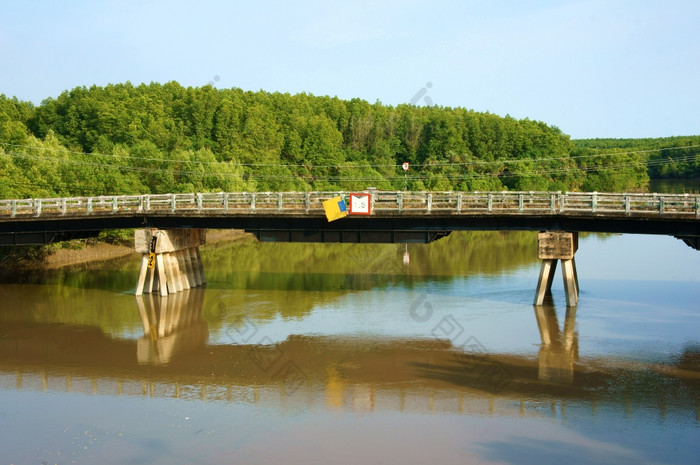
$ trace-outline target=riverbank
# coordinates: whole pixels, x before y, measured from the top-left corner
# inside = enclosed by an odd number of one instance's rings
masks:
[[[23,270],[43,270],[56,269],[94,262],[111,260],[126,257],[135,253],[133,246],[109,244],[110,243],[99,242],[101,243],[86,243],[80,249],[70,248],[63,248],[59,249],[47,256],[42,260],[31,261],[23,263],[20,268]],[[213,244],[221,242],[243,240],[254,236],[241,230],[208,230],[207,235],[207,244]]]

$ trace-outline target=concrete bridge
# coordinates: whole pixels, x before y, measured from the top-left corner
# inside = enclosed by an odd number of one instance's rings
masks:
[[[369,214],[350,215],[337,221],[327,222],[322,202],[339,195],[348,202],[352,192],[257,192],[174,194],[0,200],[0,245],[42,244],[65,239],[95,235],[104,230],[123,228],[223,228],[243,229],[254,234],[262,241],[398,243],[426,243],[458,230],[549,230],[672,235],[683,239],[697,249],[700,236],[700,195],[678,194],[656,194],[528,192],[400,192],[366,191],[370,198]]]
[[[543,261],[534,304],[541,305],[549,292],[557,262],[561,260],[568,306],[575,306],[579,297],[574,256],[578,246],[577,233],[582,231],[615,233],[658,234],[674,236],[700,251],[700,195],[672,194],[521,192],[394,192],[371,190],[360,193],[340,192],[256,192],[176,194],[0,200],[0,245],[41,244],[57,240],[91,236],[108,229],[139,228],[146,232],[137,233],[136,250],[144,254],[136,293],[158,291],[162,296],[205,284],[198,247],[205,239],[205,233],[195,231],[216,228],[242,229],[253,234],[261,241],[290,242],[427,243],[459,230],[519,230],[548,231],[540,234],[538,255]],[[349,207],[350,215],[331,222],[326,217],[323,203],[339,196]],[[176,230],[180,232],[166,233],[161,230]]]

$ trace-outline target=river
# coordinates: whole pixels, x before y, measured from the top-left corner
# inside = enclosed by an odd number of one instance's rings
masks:
[[[559,272],[550,303],[538,308],[532,306],[539,267],[535,232],[460,232],[428,245],[261,244],[251,241],[206,245],[202,253],[208,284],[164,299],[133,296],[139,257],[50,272],[12,275],[0,287],[0,448],[3,463],[129,463],[170,464],[271,463],[524,464],[559,463],[698,463],[700,445],[700,254],[677,239],[663,236],[581,235],[577,263],[581,292],[578,306],[567,310]]]

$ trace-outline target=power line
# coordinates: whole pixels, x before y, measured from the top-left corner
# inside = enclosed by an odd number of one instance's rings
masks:
[[[431,174],[437,174],[449,180],[470,179],[506,178],[515,177],[528,177],[581,172],[594,172],[602,170],[617,169],[632,167],[651,166],[700,160],[700,154],[681,157],[642,161],[634,161],[619,163],[569,168],[557,168],[534,172],[502,171],[493,173],[430,173],[410,175],[405,179],[414,181],[428,179]],[[174,175],[184,175],[204,177],[210,176],[219,177],[231,177],[246,180],[286,180],[299,179],[299,175],[289,175],[259,174],[247,172],[233,173],[219,173],[158,168],[151,168],[87,162],[71,159],[50,157],[23,153],[8,152],[12,156],[30,158],[73,165],[86,166],[148,173],[163,172],[170,173]],[[377,182],[393,180],[392,178],[376,177],[351,177],[339,175],[331,176],[316,176],[308,174],[314,180],[336,182],[367,181]]]
[[[621,152],[598,153],[583,155],[560,157],[532,158],[511,158],[491,160],[475,160],[462,162],[413,164],[412,167],[434,167],[443,166],[448,167],[463,166],[526,163],[573,160],[597,158],[613,156],[640,154],[686,149],[699,148],[700,144],[695,145],[668,147],[653,149],[637,150]],[[93,153],[66,150],[62,148],[51,148],[0,142],[0,146],[57,152],[74,155],[102,157],[117,159],[149,161],[164,163],[189,163],[207,165],[217,165],[223,163],[232,163],[228,161],[184,160],[181,159],[128,156],[112,154]],[[320,165],[298,164],[268,163],[241,163],[233,162],[236,166],[251,167],[270,167],[318,169],[333,168],[400,168],[402,164],[356,164],[350,163],[342,165]]]

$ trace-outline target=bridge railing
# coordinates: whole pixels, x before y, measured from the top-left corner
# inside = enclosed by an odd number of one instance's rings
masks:
[[[700,217],[700,196],[685,194],[620,194],[598,193],[568,193],[562,197],[561,212],[572,212],[601,214],[622,212],[626,215],[641,214],[651,215],[686,216]]]
[[[584,193],[538,192],[399,192],[373,191],[371,197],[373,215],[447,215],[492,214],[529,214],[544,215],[551,214],[623,216],[656,216],[683,217],[700,219],[700,195],[678,194]],[[0,200],[0,220],[18,217],[36,217],[151,214],[187,213],[196,215],[219,214],[244,215],[323,215],[322,202],[338,195],[348,200],[349,192],[233,192],[228,193],[197,193],[54,198]]]

